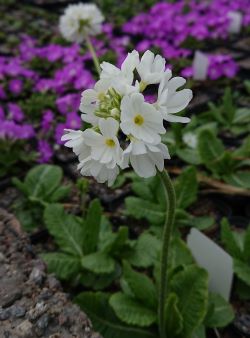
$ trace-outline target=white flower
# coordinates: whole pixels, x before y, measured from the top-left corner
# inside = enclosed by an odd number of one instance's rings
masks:
[[[84,134],[81,130],[77,130],[77,131],[69,129],[65,129],[65,133],[66,132],[61,138],[62,141],[66,141],[66,143],[64,145],[67,147],[72,148],[73,152],[78,156],[86,157],[90,155],[90,149],[85,143],[84,138]]]
[[[59,28],[61,32],[65,39],[72,42],[77,42],[79,43],[83,41],[86,35],[95,35],[101,32],[101,25],[104,19],[103,15],[95,4],[86,4],[81,3],[77,4],[69,5],[60,19]]]
[[[179,112],[185,108],[188,104],[192,98],[192,91],[189,89],[184,89],[177,91],[177,87],[178,88],[182,86],[187,82],[184,78],[180,77],[175,77],[171,79],[173,73],[168,69],[164,74],[164,76],[160,83],[158,91],[158,99],[155,106],[161,113],[163,117],[166,121],[173,122],[179,122],[186,123],[190,121],[190,119],[186,117],[178,116],[171,115]]]
[[[107,81],[103,80],[99,80],[95,85],[93,89],[88,89],[84,91],[83,92],[81,97],[80,110],[83,114],[81,116],[82,120],[86,122],[90,123],[94,126],[98,125],[99,118],[94,114],[97,109],[101,100],[103,99],[106,94],[109,87],[109,83]]]
[[[140,62],[137,66],[136,68],[140,76],[142,82],[146,85],[151,84],[155,84],[160,82],[163,76],[165,69],[165,59],[158,55],[155,56],[151,51],[147,50],[143,55]]]
[[[84,137],[86,145],[91,146],[91,159],[98,161],[102,164],[106,164],[111,170],[121,161],[122,151],[117,137],[117,133],[119,128],[119,124],[116,120],[112,118],[106,119],[99,119],[99,128],[101,133],[96,132],[92,129],[88,129],[84,131]]]
[[[184,143],[189,146],[189,147],[193,149],[197,148],[198,141],[197,136],[196,134],[189,132],[188,132],[184,134],[182,138]]]
[[[134,93],[129,96],[124,96],[121,102],[121,122],[120,127],[124,134],[133,136],[140,140],[150,143],[159,143],[161,139],[159,134],[165,133],[165,130],[163,126],[163,120],[161,114],[150,104],[144,101],[144,96],[139,93]]]
[[[105,80],[109,82],[109,86],[115,89],[121,94],[125,95],[135,91],[138,91],[138,87],[133,86],[134,75],[134,71],[136,67],[139,63],[139,53],[135,50],[129,53],[121,65],[121,69],[107,62],[103,62],[101,65],[102,70],[100,78]]]
[[[127,148],[123,153],[123,158],[122,162],[121,167],[124,168],[128,167],[130,161],[132,167],[138,175],[145,178],[155,176],[156,172],[156,168],[161,172],[164,168],[164,159],[170,159],[170,157],[167,146],[161,143],[157,144],[151,144],[145,143],[136,139],[133,139]]]
[[[117,165],[116,164],[113,168],[109,168],[108,166],[90,158],[88,158],[84,161],[80,161],[79,165],[78,163],[78,168],[83,176],[93,176],[99,183],[103,183],[108,182],[108,186],[111,186],[114,182],[116,178],[119,173],[119,169]]]

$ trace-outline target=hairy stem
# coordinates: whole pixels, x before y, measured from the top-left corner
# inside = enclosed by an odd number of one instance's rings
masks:
[[[101,72],[101,70],[99,60],[97,56],[96,52],[90,39],[88,35],[85,36],[86,44],[88,49],[91,54],[96,70],[98,74],[99,76]]]
[[[175,214],[175,207],[176,203],[175,192],[173,185],[169,176],[167,172],[164,169],[162,172],[158,172],[159,177],[160,177],[165,189],[166,205],[166,215],[165,222],[163,230],[163,236],[162,234],[163,239],[161,255],[160,270],[159,298],[159,306],[158,310],[159,320],[159,328],[160,338],[167,338],[164,325],[164,307],[168,294],[167,276],[169,255],[171,240],[173,229]]]

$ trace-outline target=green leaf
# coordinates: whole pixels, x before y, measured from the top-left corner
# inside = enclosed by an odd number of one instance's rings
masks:
[[[192,254],[190,250],[187,246],[185,242],[179,238],[174,238],[172,241],[172,249],[170,253],[170,257],[171,267],[174,268],[178,267],[179,266],[183,266],[191,264],[195,263],[194,262]]]
[[[151,279],[144,274],[134,271],[127,262],[124,262],[123,267],[123,276],[129,287],[137,300],[141,301],[145,306],[155,310],[156,312],[157,306],[157,297],[156,288]]]
[[[170,293],[164,307],[164,319],[165,329],[166,335],[170,337],[174,337],[179,334],[180,334],[183,328],[183,318],[178,308],[178,298],[175,293]]]
[[[177,153],[177,156],[181,158],[184,161],[188,163],[194,165],[198,165],[202,163],[199,152],[195,149],[183,148],[185,149],[178,149],[176,153]]]
[[[214,294],[210,293],[209,296],[209,303],[208,307],[212,307],[212,311],[206,315],[205,322],[206,327],[215,328],[224,327],[228,325],[234,318],[234,312],[232,306],[222,297],[218,294]]]
[[[50,273],[55,273],[58,278],[61,279],[69,279],[77,275],[81,269],[80,260],[78,257],[73,256],[62,253],[47,253],[41,255],[43,259],[44,259],[48,266],[48,269]]]
[[[234,271],[238,278],[242,280],[244,282],[249,286],[250,286],[250,268],[249,264],[243,262],[237,259],[234,259]]]
[[[196,266],[188,266],[180,272],[176,273],[171,281],[171,292],[174,292],[177,296],[179,300],[178,307],[183,318],[183,329],[181,335],[182,338],[187,338],[191,336],[195,329],[199,327],[203,320],[206,314],[208,298],[208,277],[207,272],[203,269]]]
[[[115,261],[113,258],[106,254],[101,252],[95,252],[97,253],[92,253],[88,255],[83,257],[81,261],[82,267],[92,272],[97,274],[101,274],[112,273],[115,269]]]
[[[200,326],[196,329],[195,330],[192,336],[192,338],[206,338],[206,331],[204,326],[202,325]]]
[[[161,244],[160,240],[158,239],[154,236],[148,233],[143,233],[138,239],[137,241],[133,252],[128,259],[131,264],[137,267],[141,267],[146,268],[152,266],[158,258],[160,250]]]
[[[241,280],[238,279],[236,282],[236,291],[238,295],[241,300],[250,300],[250,286],[245,283]]]
[[[142,181],[133,182],[132,185],[132,189],[134,193],[138,196],[143,199],[145,199],[152,202],[154,201],[154,197],[150,188],[145,181],[146,180],[140,180]]]
[[[31,169],[26,176],[24,182],[30,196],[38,198],[44,199],[48,198],[59,185],[62,179],[62,170],[59,166],[49,165],[42,164],[44,165],[39,165]]]
[[[165,213],[162,207],[157,204],[148,201],[135,197],[127,197],[125,200],[126,209],[125,212],[126,214],[134,217],[137,219],[146,219],[152,224],[162,224],[164,221],[165,217]]]
[[[65,212],[63,206],[59,204],[50,204],[45,208],[44,215],[44,220],[47,228],[49,232],[54,238],[56,242],[62,251],[72,254],[79,257],[83,256],[83,230],[82,226],[73,215],[70,215]]]
[[[49,199],[52,202],[57,202],[65,198],[69,195],[71,187],[69,186],[61,186],[57,188],[51,195]]]
[[[157,318],[156,311],[151,310],[147,308],[142,304],[135,299],[122,293],[123,292],[119,292],[114,294],[110,298],[109,303],[112,308],[119,319],[124,322],[130,325],[134,325],[142,327],[147,327],[155,323]]]
[[[236,172],[231,174],[224,177],[224,179],[227,183],[240,188],[249,189],[250,187],[250,171],[238,171]]]
[[[238,108],[235,113],[235,115],[233,121],[234,124],[246,124],[250,122],[250,109],[248,108]]]
[[[117,233],[111,233],[113,232],[107,233],[107,234],[105,243],[102,246],[102,251],[109,253],[112,255],[114,255],[118,253],[120,256],[121,252],[120,252],[126,243],[128,239],[128,228],[124,226],[122,226],[119,228]]]
[[[221,222],[221,238],[222,242],[225,247],[225,248],[230,255],[236,258],[240,258],[242,257],[242,253],[235,237],[226,218],[223,218]]]
[[[176,179],[175,183],[176,199],[177,207],[180,208],[184,209],[191,205],[192,203],[196,201],[197,197],[198,189],[198,184],[196,176],[196,169],[193,167],[189,167],[184,170],[180,176]]]
[[[248,261],[250,265],[250,227],[249,225],[245,233],[244,240],[244,244],[243,255],[246,261],[247,263]]]
[[[91,292],[83,292],[77,296],[75,300],[79,304],[83,311],[87,313],[91,320],[96,331],[100,332],[104,338],[155,338],[156,334],[149,330],[136,327],[129,326],[121,322],[115,315],[108,302],[109,298],[109,295],[104,293],[99,292],[95,293]]]
[[[224,152],[224,147],[222,141],[218,138],[217,138],[213,132],[207,129],[203,129],[200,133],[198,137],[198,148],[199,154],[203,163],[207,166],[208,169],[214,172],[217,168],[217,164]]]
[[[84,253],[87,254],[94,252],[95,252],[98,243],[100,228],[102,217],[102,208],[99,200],[95,198],[90,204],[87,213],[85,221],[84,231],[83,233]]]
[[[209,216],[201,216],[199,217],[193,217],[192,219],[192,223],[193,227],[194,227],[200,230],[204,230],[209,228],[215,224],[215,219],[213,217]]]
[[[16,187],[19,191],[20,191],[26,196],[28,196],[28,190],[25,184],[18,179],[19,178],[14,177],[13,179],[12,177],[12,182]]]

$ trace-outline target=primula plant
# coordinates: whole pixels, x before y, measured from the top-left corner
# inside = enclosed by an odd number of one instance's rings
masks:
[[[155,55],[150,51],[146,51],[140,59],[138,51],[132,51],[125,59],[120,68],[104,61],[101,65],[100,79],[93,88],[83,92],[80,108],[83,121],[87,122],[92,126],[84,130],[66,130],[66,134],[62,138],[66,146],[72,148],[79,160],[78,168],[83,176],[94,176],[98,182],[103,183],[107,181],[110,186],[114,182],[120,170],[131,166],[138,175],[145,178],[155,176],[157,172],[165,189],[165,196],[166,218],[163,233],[157,308],[158,310],[159,334],[161,338],[166,337],[165,318],[165,310],[169,292],[167,285],[167,280],[169,249],[175,214],[175,191],[168,174],[164,170],[164,159],[170,159],[167,147],[161,141],[161,135],[166,133],[163,121],[188,123],[190,119],[175,115],[187,106],[192,97],[192,91],[188,89],[176,90],[185,84],[185,79],[178,77],[172,77],[172,73],[169,69],[165,70],[165,60],[159,55]],[[145,101],[144,92],[149,85],[158,85],[158,94],[156,102],[151,104]]]

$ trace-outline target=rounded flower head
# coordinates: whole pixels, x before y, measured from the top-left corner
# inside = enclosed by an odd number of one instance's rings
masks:
[[[78,131],[66,130],[66,134],[62,137],[62,141],[66,141],[65,146],[72,148],[79,160],[78,168],[83,176],[93,176],[99,183],[108,182],[108,185],[112,185],[121,169],[131,166],[140,177],[150,177],[155,175],[157,171],[162,171],[164,167],[164,160],[170,158],[167,146],[161,143],[161,135],[166,132],[162,120],[188,122],[188,118],[173,115],[187,106],[192,96],[191,89],[176,90],[186,82],[182,77],[171,78],[172,74],[169,70],[165,71],[165,60],[158,55],[156,56],[150,51],[145,52],[141,59],[137,51],[132,51],[125,59],[120,68],[106,62],[102,63],[100,78],[92,89],[88,89],[83,92],[80,107],[82,114],[82,119],[92,125],[84,131]],[[155,103],[146,102],[143,92],[147,85],[159,83],[158,97]],[[140,78],[135,80],[135,71],[139,74]],[[118,138],[122,139],[121,145]]]
[[[61,33],[65,39],[72,42],[76,42],[80,43],[84,40],[86,35],[95,35],[101,32],[101,25],[104,20],[104,18],[102,14],[98,8],[95,4],[86,4],[81,3],[77,4],[69,5],[60,19],[59,28]]]

